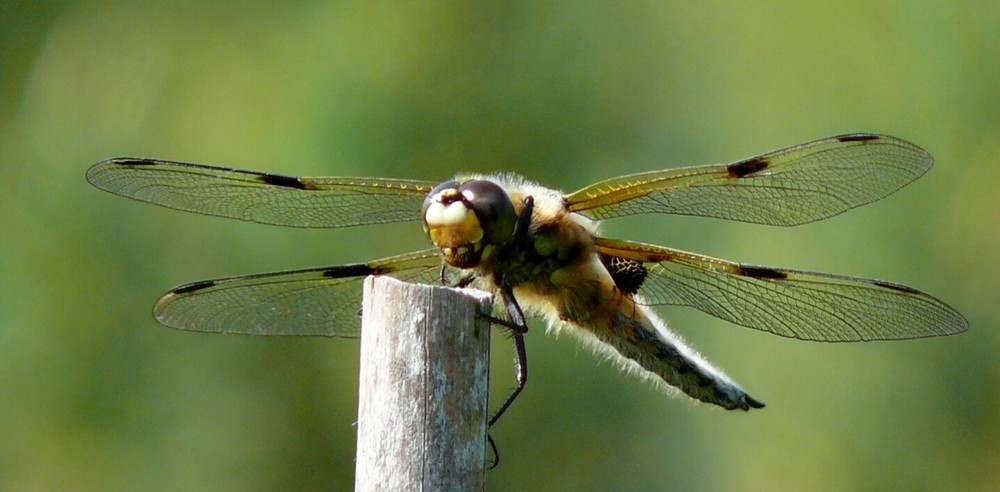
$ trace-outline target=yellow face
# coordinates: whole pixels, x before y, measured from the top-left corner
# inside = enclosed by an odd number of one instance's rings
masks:
[[[461,268],[473,268],[489,257],[494,247],[508,240],[513,233],[516,216],[513,205],[507,193],[497,184],[487,180],[468,180],[463,182],[449,181],[437,186],[425,200],[423,208],[424,229],[431,241],[440,248],[446,262],[453,266]]]

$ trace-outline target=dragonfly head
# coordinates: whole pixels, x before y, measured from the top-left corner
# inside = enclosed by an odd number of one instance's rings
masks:
[[[424,229],[433,243],[441,249],[446,263],[459,268],[473,268],[491,255],[496,246],[503,244],[513,235],[517,217],[512,201],[504,189],[492,181],[476,179],[461,181],[447,181],[435,187],[424,201],[423,208]]]

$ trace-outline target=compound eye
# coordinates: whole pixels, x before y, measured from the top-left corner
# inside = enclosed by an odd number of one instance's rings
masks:
[[[422,206],[422,216],[426,217],[429,208],[435,203],[450,203],[460,199],[460,194],[459,190],[460,184],[453,180],[440,183],[426,196]],[[425,230],[427,225],[425,222]]]
[[[446,181],[439,184],[428,194],[428,198],[437,196],[443,191],[447,189],[459,190],[460,186],[459,182],[452,180]]]
[[[512,236],[517,220],[517,216],[512,202],[507,192],[496,183],[486,180],[471,180],[462,184],[459,189],[464,202],[468,204],[478,217],[484,231],[488,244],[501,244]]]

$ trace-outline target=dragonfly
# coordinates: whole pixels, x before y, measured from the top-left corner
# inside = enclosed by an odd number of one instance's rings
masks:
[[[695,400],[735,411],[765,407],[718,368],[694,351],[653,312],[653,305],[687,306],[738,325],[798,340],[833,342],[895,340],[952,335],[967,330],[967,320],[947,303],[913,288],[883,280],[733,262],[662,246],[604,237],[598,232],[599,221],[638,214],[689,215],[776,226],[794,226],[825,219],[888,196],[927,172],[934,161],[927,151],[907,141],[885,135],[857,133],[816,140],[728,163],[668,169],[609,178],[566,195],[511,174],[467,174],[442,182],[386,178],[298,177],[180,162],[140,158],[115,158],[92,165],[86,179],[97,188],[122,196],[178,210],[273,225],[307,228],[337,228],[420,220],[431,244],[428,249],[363,263],[247,275],[191,283],[174,288],[155,303],[154,318],[168,327],[201,332],[264,335],[360,336],[359,310],[362,279],[369,275],[389,275],[406,281],[483,289],[495,294],[494,316],[510,329],[516,354],[516,387],[489,420],[491,426],[522,391],[527,381],[526,314],[546,319],[550,329],[575,332],[589,345],[620,360],[625,368]]]

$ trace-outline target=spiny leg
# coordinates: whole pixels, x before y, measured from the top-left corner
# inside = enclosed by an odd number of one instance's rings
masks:
[[[488,428],[492,427],[510,406],[524,388],[527,381],[527,358],[523,335],[527,330],[526,320],[521,309],[509,288],[501,288],[500,291],[511,320],[496,320],[500,324],[510,329],[515,348],[515,366],[517,385],[511,392],[489,420],[487,424]],[[487,434],[488,441],[495,459],[490,465],[489,470],[494,468],[500,464],[499,452],[492,436]]]
[[[527,380],[527,360],[525,344],[523,335],[528,331],[526,319],[521,308],[514,295],[512,286],[502,276],[498,281],[498,288],[508,315],[509,320],[495,320],[500,324],[510,329],[515,349],[515,368],[517,384],[488,422],[488,427],[492,427],[510,406],[525,387]],[[531,222],[534,204],[532,196],[526,196],[522,203],[522,209],[512,237],[506,246],[516,248],[526,241]],[[492,436],[487,435],[488,440],[496,460],[491,464],[490,469],[496,467],[500,461],[499,453]]]
[[[503,298],[510,320],[499,320],[502,324],[510,329],[515,349],[515,368],[517,385],[488,421],[488,426],[493,426],[525,387],[527,379],[527,359],[523,334],[528,330],[525,317],[511,290],[507,288],[501,288],[500,292]]]
[[[513,293],[513,288],[505,277],[497,278],[499,290],[509,318],[509,324],[505,324],[511,329],[515,350],[515,366],[517,384],[515,388],[489,420],[488,425],[492,426],[506,410],[524,388],[527,380],[527,361],[525,345],[523,336],[528,329],[524,314]],[[522,207],[511,240],[505,244],[506,248],[519,248],[527,239],[533,213],[534,202],[533,197],[529,195],[522,200]]]

